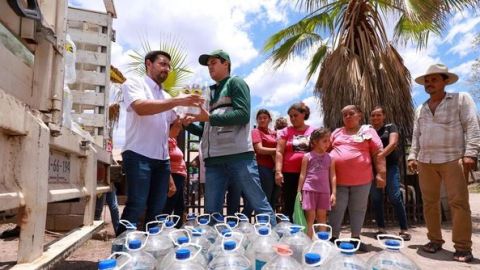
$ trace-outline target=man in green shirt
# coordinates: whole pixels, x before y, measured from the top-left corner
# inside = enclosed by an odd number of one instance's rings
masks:
[[[220,49],[208,54],[204,54],[199,57],[199,63],[208,67],[211,78],[215,81],[215,85],[210,86],[210,98],[208,112],[204,107],[198,116],[186,118],[185,123],[189,124],[188,130],[195,135],[202,136],[201,143],[201,148],[205,163],[206,172],[205,193],[205,210],[209,213],[218,212],[222,213],[226,189],[229,184],[238,195],[241,191],[257,214],[264,213],[270,215],[272,224],[276,224],[274,213],[261,187],[257,165],[254,155],[250,130],[250,91],[248,86],[242,78],[230,76],[231,64],[229,55]],[[200,125],[190,124],[194,121],[201,121]]]

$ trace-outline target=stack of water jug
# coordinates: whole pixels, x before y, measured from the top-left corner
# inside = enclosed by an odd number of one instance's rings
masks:
[[[175,270],[257,270],[262,269],[266,270],[279,269],[285,270],[314,269],[355,269],[416,270],[420,268],[400,251],[403,246],[403,239],[392,235],[379,235],[378,240],[385,249],[374,255],[366,262],[355,255],[360,239],[338,239],[331,243],[331,227],[325,224],[317,224],[313,225],[314,237],[313,241],[303,232],[305,228],[291,223],[287,217],[281,214],[276,215],[278,222],[272,229],[269,215],[260,214],[255,217],[255,223],[251,224],[248,217],[240,213],[233,216],[223,216],[217,213],[211,215],[207,214],[196,216],[190,213],[182,229],[174,229],[180,218],[173,215],[157,215],[157,221],[146,224],[146,232],[138,231],[135,225],[123,220],[121,222],[128,229],[112,242],[112,253],[110,257],[99,262],[98,269],[107,270],[158,270],[162,269]]]

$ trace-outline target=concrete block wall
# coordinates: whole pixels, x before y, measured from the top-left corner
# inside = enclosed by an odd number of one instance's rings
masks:
[[[49,203],[47,209],[47,216],[46,229],[52,231],[58,231],[60,232],[69,231],[75,228],[81,227],[83,225],[83,221],[86,204],[86,199],[82,198],[77,202],[63,202]]]

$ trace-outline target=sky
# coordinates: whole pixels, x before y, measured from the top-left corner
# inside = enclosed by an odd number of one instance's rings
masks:
[[[212,82],[205,67],[198,64],[198,56],[221,48],[229,53],[232,63],[232,74],[244,78],[250,87],[252,99],[251,113],[253,118],[258,109],[265,108],[272,112],[274,118],[286,115],[288,107],[295,102],[303,101],[311,108],[311,116],[308,123],[314,126],[322,126],[322,113],[313,92],[316,75],[310,81],[306,81],[308,57],[296,57],[275,71],[267,60],[267,55],[262,52],[262,47],[269,36],[295,22],[306,14],[296,9],[295,1],[283,0],[206,0],[199,1],[185,0],[168,1],[164,0],[143,0],[139,1],[115,0],[117,17],[112,24],[116,32],[116,42],[112,44],[112,64],[118,68],[128,77],[134,75],[127,72],[127,65],[131,60],[129,55],[135,50],[141,50],[141,39],[147,39],[153,47],[168,35],[173,36],[181,43],[187,55],[187,67],[194,72],[189,81],[193,83],[203,83]],[[460,81],[446,89],[451,92],[468,91],[471,87],[467,81],[472,64],[480,51],[473,46],[474,37],[480,33],[480,16],[472,10],[463,10],[454,14],[446,25],[451,25],[439,36],[431,36],[427,47],[421,50],[410,44],[396,46],[413,78],[423,74],[430,65],[437,63],[444,63],[449,67],[450,71],[459,74]],[[100,11],[105,11],[103,0],[69,0],[70,6]],[[114,147],[119,148],[124,144],[125,123],[125,114],[121,113],[120,124],[114,132]],[[415,107],[428,98],[422,87],[412,82],[412,91]],[[387,31],[391,36],[394,19],[387,19]]]

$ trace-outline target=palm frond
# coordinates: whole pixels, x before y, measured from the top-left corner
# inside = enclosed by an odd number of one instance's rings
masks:
[[[325,44],[321,44],[314,54],[311,59],[308,67],[307,82],[309,81],[314,74],[319,68],[328,51],[328,46]]]

